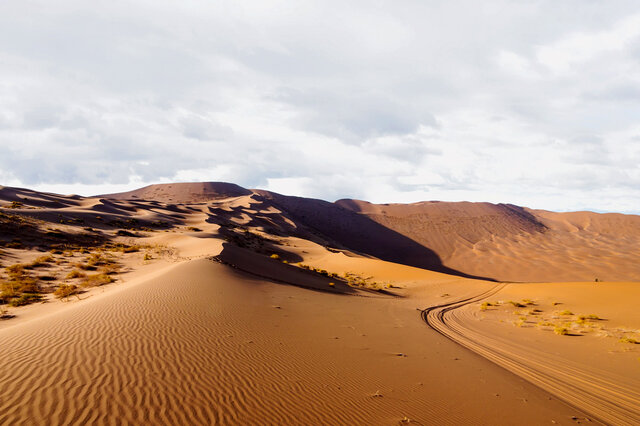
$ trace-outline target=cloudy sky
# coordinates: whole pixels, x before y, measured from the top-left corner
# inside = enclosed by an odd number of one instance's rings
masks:
[[[190,1],[75,1],[3,0],[0,4],[0,184],[87,195],[129,189],[151,183],[178,181],[231,181],[244,186],[331,200],[346,197],[382,202],[407,202],[436,199],[505,202],[546,209],[640,212],[640,3],[636,0],[490,1]]]

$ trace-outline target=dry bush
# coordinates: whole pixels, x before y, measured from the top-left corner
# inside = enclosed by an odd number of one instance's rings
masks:
[[[41,256],[37,258],[28,265],[28,267],[32,268],[45,266],[49,266],[50,263],[54,261],[54,257],[50,254],[42,256]]]
[[[78,287],[75,285],[61,284],[55,292],[53,293],[56,298],[61,299],[65,298],[68,300],[69,297],[78,293]]]
[[[82,278],[86,277],[86,273],[76,269],[73,269],[66,277],[67,279]]]
[[[40,301],[42,297],[40,294],[34,293],[22,293],[19,297],[11,299],[8,305],[15,307],[22,306]]]
[[[115,280],[111,276],[104,273],[97,273],[99,274],[94,274],[86,276],[81,283],[82,287],[91,287],[100,286],[106,284],[111,283]]]
[[[554,331],[555,334],[560,335],[567,335],[569,334],[569,330],[566,327],[562,326],[555,326]]]
[[[491,306],[493,306],[493,304],[489,302],[484,302],[480,305],[480,309],[484,311],[485,310],[486,310]]]

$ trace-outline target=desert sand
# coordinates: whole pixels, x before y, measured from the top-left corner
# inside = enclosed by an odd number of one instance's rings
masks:
[[[640,236],[639,216],[546,212],[508,205],[427,202],[410,205],[375,205],[349,199],[335,203],[287,196],[220,183],[156,185],[127,193],[85,198],[0,187],[0,231],[4,318],[0,322],[0,424],[515,424],[640,424],[640,343],[640,314],[635,307],[640,291],[637,249]],[[56,298],[53,293],[63,285],[75,286],[73,294]],[[27,299],[27,306],[8,306]]]

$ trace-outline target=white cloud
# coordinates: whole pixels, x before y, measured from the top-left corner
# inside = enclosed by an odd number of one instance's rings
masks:
[[[206,2],[194,0],[172,4],[142,1],[98,5],[69,0],[55,2],[6,0],[0,6],[0,179],[6,184],[88,193],[175,180],[229,180],[245,186],[328,199],[355,197],[379,202],[430,199],[463,199],[508,202],[553,209],[634,210],[640,184],[639,121],[640,112],[640,6],[634,1],[517,2],[496,0],[490,2],[454,1],[435,4],[420,1],[388,2],[318,2],[314,1]]]

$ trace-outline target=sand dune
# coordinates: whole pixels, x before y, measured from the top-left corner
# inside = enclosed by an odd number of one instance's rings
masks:
[[[640,216],[616,214],[600,214],[589,212],[557,213],[501,204],[428,202],[405,205],[398,204],[378,205],[352,200],[340,200],[337,204],[363,215],[433,250],[446,266],[469,274],[510,281],[592,281],[596,279],[611,281],[640,280],[640,264],[636,260],[635,252],[640,243]]]
[[[27,189],[0,187],[0,279],[2,300],[13,303],[35,291],[41,303],[12,307],[0,322],[0,424],[115,424],[401,424],[528,424],[592,422],[634,424],[640,420],[639,386],[640,318],[632,301],[640,297],[637,277],[638,216],[546,212],[508,205],[427,202],[408,205],[376,205],[348,199],[333,203],[240,188],[230,183],[155,185],[125,194],[87,198],[34,192]],[[55,299],[52,292],[64,284],[78,285],[79,296]],[[114,283],[86,284],[86,274],[109,275]],[[476,277],[522,281],[555,278],[544,283],[510,284]],[[595,277],[628,282],[593,282]]]
[[[135,190],[122,193],[101,195],[102,198],[121,199],[125,200],[130,199],[150,200],[170,203],[195,203],[240,196],[252,194],[250,191],[232,183],[218,182],[192,182],[194,183],[164,184],[151,185]]]
[[[260,423],[266,424],[369,423],[396,423],[406,417],[420,423],[483,424],[507,423],[520,416],[538,423],[582,414],[556,400],[549,401],[543,392],[420,327],[416,312],[405,308],[402,302],[390,305],[386,299],[341,297],[258,280],[205,259],[178,265],[161,278],[145,282],[96,301],[85,301],[52,317],[0,332],[3,348],[0,423],[17,424],[49,423],[72,424],[124,422],[163,424]]]

